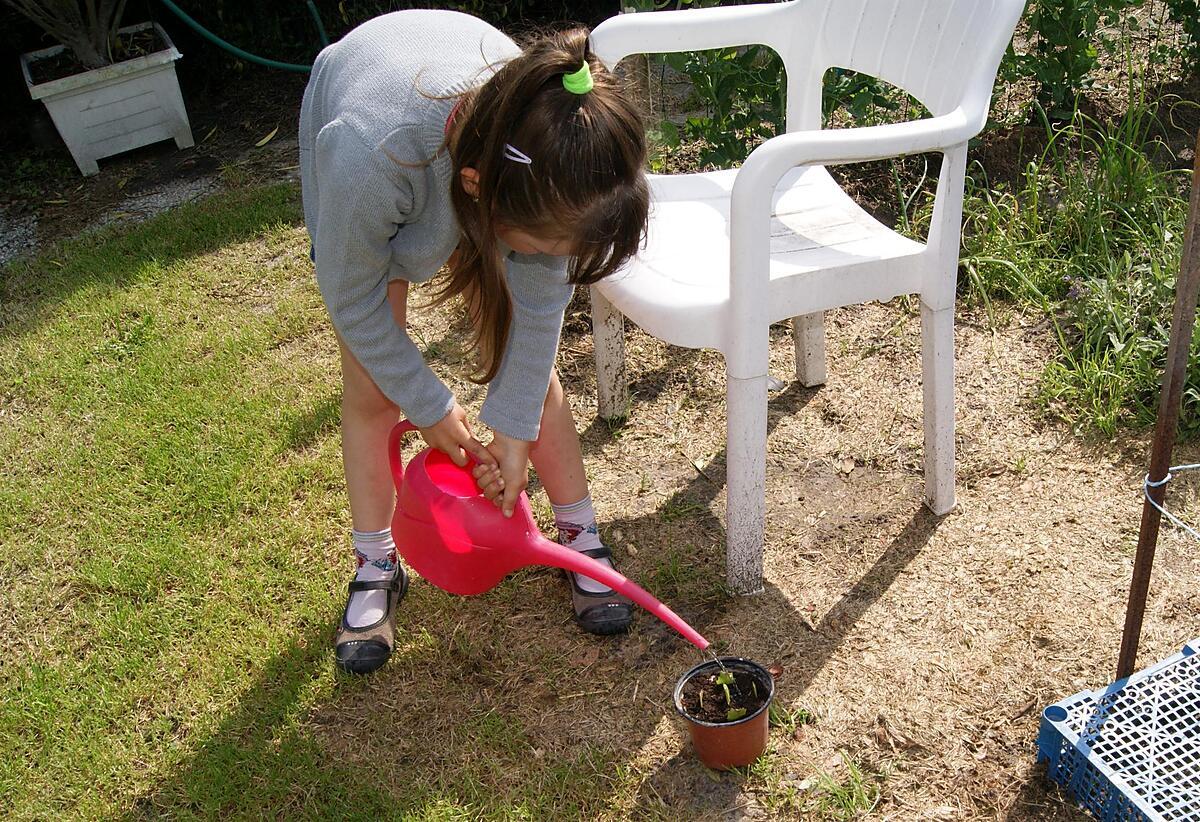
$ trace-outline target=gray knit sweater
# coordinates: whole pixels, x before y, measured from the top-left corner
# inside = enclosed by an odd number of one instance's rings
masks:
[[[453,406],[453,395],[428,366],[407,333],[394,323],[385,294],[389,280],[426,281],[446,262],[459,241],[460,230],[450,199],[452,168],[446,151],[434,157],[444,138],[446,120],[458,94],[484,81],[498,64],[520,52],[508,37],[476,18],[458,12],[413,10],[385,14],[358,27],[319,54],[302,102],[299,137],[304,213],[314,250],[318,284],[335,328],[383,392],[417,425],[425,428],[441,420]],[[560,334],[564,310],[573,290],[567,281],[566,259],[511,253],[507,258],[507,274],[514,307],[510,336],[497,374],[490,384],[480,418],[489,427],[520,440],[535,441]]]

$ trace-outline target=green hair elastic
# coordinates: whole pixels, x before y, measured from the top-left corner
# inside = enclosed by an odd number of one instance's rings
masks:
[[[589,64],[585,59],[580,69],[571,73],[565,73],[563,76],[563,85],[565,89],[575,94],[583,95],[589,92],[594,88],[594,83]]]

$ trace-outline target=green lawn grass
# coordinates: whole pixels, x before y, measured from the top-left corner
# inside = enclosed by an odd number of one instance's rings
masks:
[[[534,763],[527,773],[521,731],[506,714],[468,712],[453,729],[479,756],[446,766],[435,757],[403,785],[342,764],[304,723],[313,711],[337,697],[350,698],[373,685],[334,674],[330,641],[350,568],[345,537],[348,518],[338,448],[338,372],[331,334],[311,274],[295,185],[223,194],[130,228],[87,235],[0,271],[4,310],[0,338],[0,608],[4,664],[0,666],[0,806],[14,818],[206,816],[478,818],[548,818],[551,809],[598,807],[603,795],[591,775],[608,761],[600,750],[580,761]],[[429,666],[454,651],[452,638],[416,634],[405,639],[399,654],[427,655]],[[383,724],[406,726],[404,719],[386,715]]]

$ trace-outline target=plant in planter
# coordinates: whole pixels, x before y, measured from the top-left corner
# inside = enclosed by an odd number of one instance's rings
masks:
[[[725,769],[747,765],[756,760],[766,748],[770,707],[774,694],[774,679],[766,669],[748,660],[735,657],[725,657],[699,664],[680,677],[674,690],[674,702],[677,710],[688,724],[693,745],[702,762],[710,768]]]
[[[180,149],[194,144],[173,63],[181,56],[163,30],[155,23],[119,27],[126,0],[3,0],[57,40],[60,45],[21,55],[21,65],[32,97],[43,101],[83,175],[98,174],[98,159],[172,137]]]

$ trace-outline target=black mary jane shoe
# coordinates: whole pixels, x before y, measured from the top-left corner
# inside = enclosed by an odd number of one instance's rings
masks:
[[[367,581],[352,580],[349,584],[347,601],[335,640],[335,663],[342,672],[360,675],[370,673],[381,667],[388,661],[394,648],[395,621],[397,606],[406,593],[408,585],[408,578],[403,566],[397,563],[397,573],[390,579]],[[356,593],[372,590],[387,590],[387,608],[383,617],[372,625],[351,628],[346,619],[351,598]]]
[[[633,614],[632,602],[626,597],[611,589],[601,592],[594,593],[586,591],[579,586],[576,573],[568,572],[567,576],[571,586],[572,603],[577,624],[584,630],[590,633],[600,635],[611,635],[626,631],[632,622]],[[601,560],[611,558],[611,550],[606,545],[579,552],[594,559]]]

